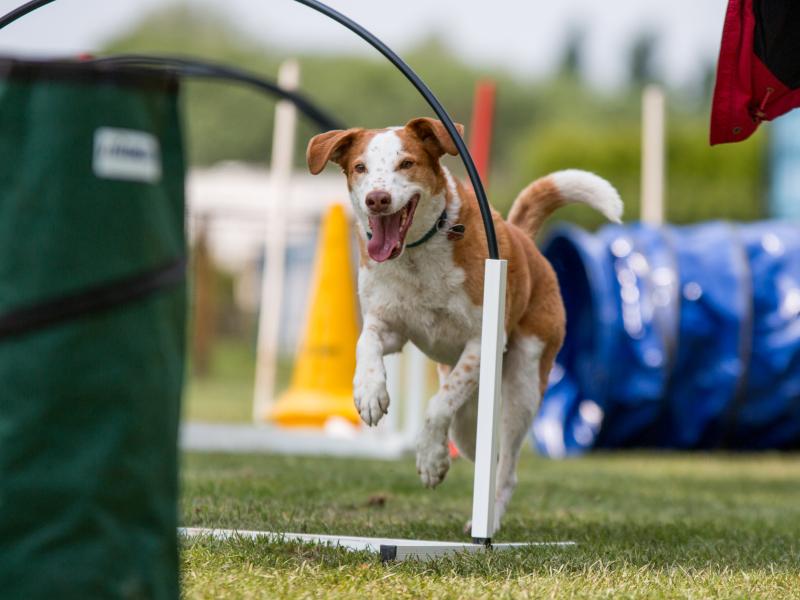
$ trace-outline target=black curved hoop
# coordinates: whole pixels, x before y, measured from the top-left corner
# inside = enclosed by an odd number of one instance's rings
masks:
[[[402,72],[424,98],[442,122],[456,145],[477,197],[486,235],[489,257],[493,259],[500,258],[490,206],[481,181],[471,156],[453,122],[442,105],[427,86],[402,59],[379,39],[360,25],[339,12],[316,0],[294,0],[297,2],[315,10],[334,20],[354,32],[377,50]],[[29,13],[56,0],[32,0],[0,17],[0,30]]]
[[[152,55],[125,54],[93,59],[87,62],[99,64],[154,67],[164,69],[182,76],[229,81],[245,84],[265,93],[290,101],[306,116],[317,124],[320,130],[343,129],[344,125],[302,94],[282,88],[277,84],[251,72],[207,61],[172,56]]]
[[[33,11],[56,0],[32,0],[5,14],[0,20],[0,29],[1,29]]]

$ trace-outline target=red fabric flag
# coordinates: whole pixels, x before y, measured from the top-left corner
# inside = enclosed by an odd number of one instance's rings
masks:
[[[712,107],[710,141],[712,145],[743,140],[749,137],[762,121],[771,120],[800,105],[800,0],[730,0],[725,18]]]

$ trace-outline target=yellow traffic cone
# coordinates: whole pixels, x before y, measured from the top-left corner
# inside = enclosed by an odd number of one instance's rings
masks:
[[[330,209],[323,222],[316,256],[311,301],[304,335],[299,348],[289,389],[277,399],[268,417],[277,424],[289,427],[323,427],[331,417],[343,418],[357,426],[361,421],[354,406],[352,384],[355,367],[355,352],[358,333],[357,314],[353,269],[351,262],[349,230],[343,205],[334,205]]]

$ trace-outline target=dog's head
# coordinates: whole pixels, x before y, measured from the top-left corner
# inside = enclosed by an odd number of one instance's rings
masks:
[[[313,175],[321,172],[329,160],[337,163],[346,175],[353,205],[356,215],[371,236],[367,244],[367,252],[373,260],[380,262],[399,257],[405,248],[407,237],[411,242],[421,237],[438,221],[443,205],[432,200],[441,195],[446,185],[446,179],[438,160],[445,154],[458,155],[457,148],[441,121],[428,118],[418,118],[408,122],[405,126],[379,130],[355,129],[330,131],[316,136],[310,140],[307,150],[308,168]],[[459,134],[463,134],[463,126],[457,124]]]

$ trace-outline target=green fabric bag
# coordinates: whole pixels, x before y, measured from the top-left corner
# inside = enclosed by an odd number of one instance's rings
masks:
[[[72,62],[41,62],[0,59],[0,595],[4,598],[175,598],[178,594],[177,537],[177,434],[184,369],[186,301],[184,277],[184,164],[175,79],[166,74]]]

